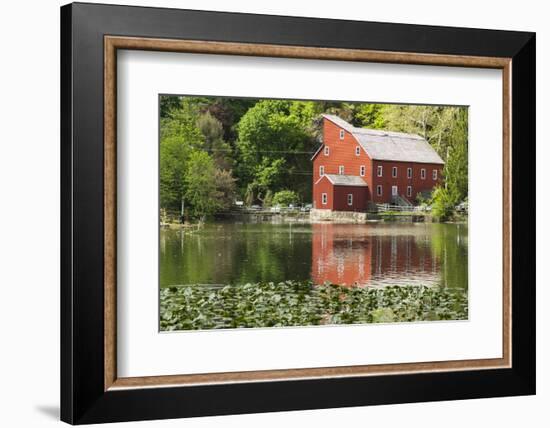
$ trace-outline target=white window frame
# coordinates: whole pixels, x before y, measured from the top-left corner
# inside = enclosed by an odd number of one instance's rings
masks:
[[[412,179],[413,177],[413,170],[410,166],[408,169],[407,167],[407,177],[408,179]]]
[[[398,170],[397,167],[393,166],[395,167],[392,167],[392,178],[397,178],[397,174]]]
[[[432,178],[433,180],[437,180],[438,174],[438,170],[436,169],[435,168],[432,172]]]
[[[340,140],[344,140],[345,135],[345,131],[342,129],[340,129],[339,134],[339,138]]]
[[[324,149],[324,154],[325,156],[329,156],[330,152],[330,148],[327,146],[325,146]]]
[[[383,175],[383,167],[382,165],[378,165],[377,168],[377,177],[382,177]]]
[[[412,197],[412,186],[407,186],[407,197]]]
[[[342,165],[340,165],[339,168],[339,175],[345,175],[345,167]]]
[[[322,205],[327,205],[328,201],[328,197],[327,193],[322,193]]]
[[[348,206],[353,206],[353,194],[347,194],[347,202]]]
[[[324,165],[320,165],[319,168],[319,176],[321,177],[325,175],[324,169]]]
[[[383,189],[382,185],[377,185],[377,196],[382,196],[383,194]]]
[[[355,155],[358,156],[360,155],[360,147],[358,146],[356,146],[355,151]]]
[[[420,172],[421,172],[420,176],[422,180],[426,179],[426,169],[424,168],[422,168]]]
[[[365,165],[361,165],[360,168],[360,176],[363,177],[366,175],[366,167]]]

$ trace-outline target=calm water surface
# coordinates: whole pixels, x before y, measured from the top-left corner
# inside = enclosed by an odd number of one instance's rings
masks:
[[[261,223],[221,223],[206,225],[200,232],[186,233],[180,230],[160,230],[160,287],[191,284],[221,285],[260,282],[278,282],[288,280],[310,280],[319,284],[327,282],[344,285],[382,286],[387,285],[435,285],[467,289],[467,274],[468,242],[466,225],[421,223],[409,224],[390,223],[350,224],[313,224],[291,223],[283,224]]]

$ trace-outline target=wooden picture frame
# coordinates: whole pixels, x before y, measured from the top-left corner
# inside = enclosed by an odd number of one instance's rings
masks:
[[[61,351],[61,419],[73,424],[378,404],[531,394],[535,393],[535,279],[534,245],[535,119],[535,35],[528,33],[346,21],[347,32],[335,31],[343,22],[332,20],[84,4],[62,6],[61,21],[62,236]],[[503,77],[503,278],[503,358],[492,359],[203,374],[122,378],[116,376],[116,49],[180,52],[470,67],[502,69]]]

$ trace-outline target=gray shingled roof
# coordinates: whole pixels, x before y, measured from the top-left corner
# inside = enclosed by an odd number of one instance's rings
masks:
[[[359,176],[346,175],[332,174],[326,174],[322,177],[326,177],[333,185],[354,186],[362,186],[366,187],[367,183]]]
[[[443,164],[445,163],[441,158],[425,139],[420,136],[413,134],[354,127],[350,124],[337,116],[327,114],[323,114],[322,116],[352,134],[371,159],[380,160]]]

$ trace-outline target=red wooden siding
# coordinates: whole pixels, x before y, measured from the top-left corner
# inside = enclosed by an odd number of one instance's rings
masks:
[[[366,166],[366,173],[364,179],[370,187],[369,178],[371,171],[371,161],[365,151],[361,148],[358,157],[355,153],[355,147],[359,146],[357,140],[349,133],[345,131],[344,136],[344,140],[339,140],[339,132],[341,128],[330,121],[324,118],[323,123],[323,149],[320,150],[313,161],[313,183],[316,183],[319,178],[319,166],[323,165],[325,169],[325,174],[338,174],[340,164],[345,167],[344,175],[360,175],[360,165]],[[324,146],[329,146],[329,154],[327,157],[324,153]]]
[[[367,207],[367,187],[351,186],[333,186],[333,210],[338,211],[357,211],[364,212]],[[348,205],[348,195],[352,194],[352,206]]]
[[[317,209],[328,209],[338,211],[355,211],[364,212],[367,207],[367,203],[369,196],[369,192],[367,187],[334,185],[330,182],[328,178],[324,176],[314,187],[313,207]],[[327,204],[322,204],[322,196],[325,192],[327,196]],[[352,205],[348,205],[348,195],[352,194]]]
[[[315,208],[348,211],[346,195],[347,190],[338,190],[340,186],[336,186],[334,192],[328,180],[322,180],[317,183],[320,177],[320,167],[324,166],[324,174],[339,174],[339,167],[344,165],[344,175],[360,176],[361,165],[365,167],[365,175],[361,177],[366,182],[368,187],[358,187],[354,192],[354,204],[352,210],[357,211],[366,210],[369,200],[378,203],[392,203],[392,186],[397,185],[399,195],[415,204],[417,193],[432,190],[441,180],[443,165],[412,162],[403,162],[372,160],[359,144],[352,134],[344,130],[344,139],[340,141],[340,127],[326,118],[323,121],[323,147],[315,156],[313,160],[313,203]],[[321,203],[321,193],[327,193],[328,200],[326,206]],[[377,166],[383,166],[383,177],[377,177]],[[413,172],[412,179],[407,177],[407,168],[412,168]],[[397,167],[397,177],[392,177],[392,167]],[[426,170],[426,179],[421,179],[421,168]],[[378,185],[382,186],[382,196],[377,194]],[[410,198],[407,194],[408,185],[412,187]],[[433,180],[433,170],[437,170],[437,179]],[[325,156],[325,147],[329,147],[329,154]],[[359,155],[356,154],[356,147],[360,147]],[[356,197],[359,204],[355,203]]]
[[[317,209],[327,209],[334,210],[334,204],[333,190],[333,186],[326,177],[315,184],[314,181],[313,192],[313,207]],[[323,192],[327,194],[327,204],[322,204],[322,196]]]
[[[398,194],[413,203],[416,201],[416,197],[419,192],[426,191],[431,191],[436,184],[440,181],[443,166],[439,164],[408,163],[402,162],[382,161],[374,160],[373,165],[374,176],[371,190],[373,201],[377,203],[390,203],[392,196],[391,192],[393,184],[398,186]],[[378,178],[377,169],[380,164],[383,168],[383,176]],[[382,196],[377,196],[377,186],[382,185],[383,192]],[[407,168],[412,168],[413,175],[411,179],[407,178]],[[407,186],[412,186],[412,196],[407,198]],[[392,177],[392,167],[397,167],[397,177]],[[421,169],[426,169],[426,178],[421,180]],[[438,171],[437,176],[437,180],[433,180],[432,173],[434,169]]]

